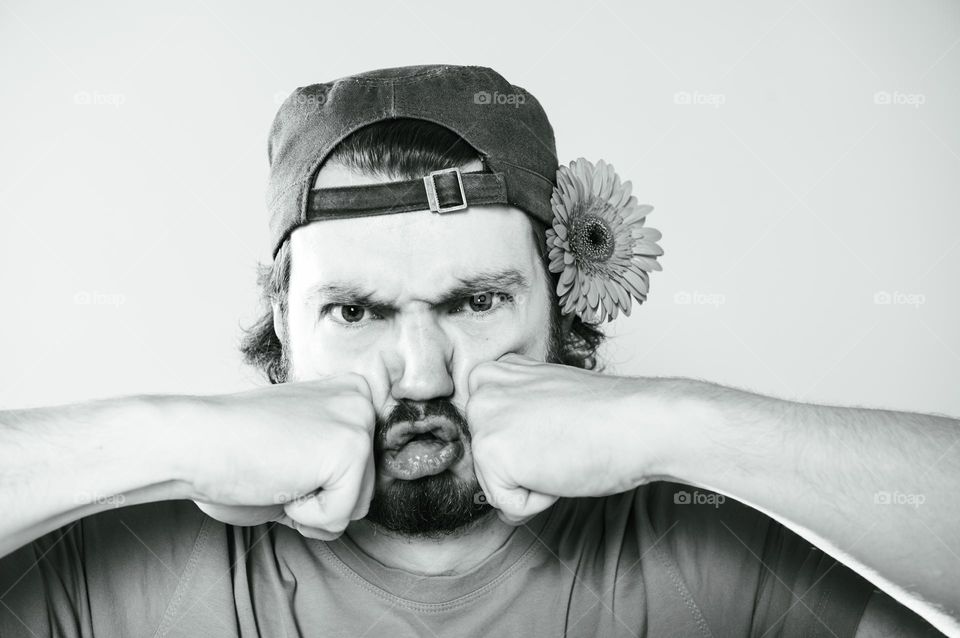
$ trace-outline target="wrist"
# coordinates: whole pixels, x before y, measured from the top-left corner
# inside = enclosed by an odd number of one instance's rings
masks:
[[[720,423],[719,413],[705,391],[705,383],[696,380],[678,377],[660,377],[656,378],[638,378],[626,401],[626,419],[631,439],[635,444],[630,446],[632,458],[639,459],[639,467],[634,467],[635,485],[661,480],[684,482],[694,480],[697,466],[702,469],[712,456],[709,452],[711,433]]]
[[[201,420],[197,418],[202,397],[147,395],[134,397],[136,414],[144,416],[144,441],[150,446],[157,482],[170,483],[173,487],[172,497],[186,499],[193,498],[201,466],[198,451],[201,447],[196,440]]]

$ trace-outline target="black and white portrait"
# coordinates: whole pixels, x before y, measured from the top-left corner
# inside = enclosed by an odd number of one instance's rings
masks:
[[[332,3],[35,3],[0,0],[0,247],[3,327],[0,336],[0,638],[514,637],[818,637],[960,636],[960,3],[953,2],[634,2]]]

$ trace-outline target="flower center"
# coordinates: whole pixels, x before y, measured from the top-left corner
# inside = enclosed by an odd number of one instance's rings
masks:
[[[570,242],[576,255],[592,261],[606,261],[613,254],[615,245],[613,234],[605,221],[600,217],[588,214],[580,218],[574,226]]]

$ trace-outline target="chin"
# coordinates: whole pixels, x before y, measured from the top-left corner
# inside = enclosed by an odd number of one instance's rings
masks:
[[[494,510],[487,502],[474,474],[467,480],[448,469],[437,474],[410,480],[396,479],[378,482],[365,520],[387,531],[404,536],[436,538],[462,533]]]

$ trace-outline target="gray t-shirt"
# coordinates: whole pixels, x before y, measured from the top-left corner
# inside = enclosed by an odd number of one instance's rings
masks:
[[[425,577],[382,565],[344,536],[332,543],[309,539],[280,524],[236,528],[207,517],[191,501],[165,501],[101,512],[49,533],[0,560],[0,636],[138,637],[363,636],[680,636],[820,636],[853,637],[874,586],[767,516],[730,498],[720,504],[711,492],[660,481],[611,497],[564,499],[514,531],[507,542],[480,564],[465,574]]]

